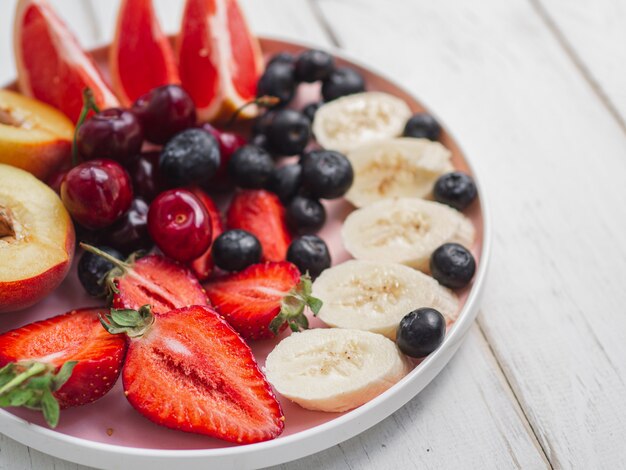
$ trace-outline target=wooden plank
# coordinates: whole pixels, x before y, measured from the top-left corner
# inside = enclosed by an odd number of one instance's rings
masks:
[[[610,110],[616,114],[626,132],[626,94],[624,66],[626,57],[626,3],[621,0],[597,0],[593,2],[582,0],[532,0],[547,23],[571,54],[572,58],[606,102]]]
[[[482,2],[396,0],[394,10],[375,0],[352,2],[325,0],[319,4],[341,43],[352,53],[375,64],[422,97],[445,119],[475,162],[493,208],[495,239],[493,264],[480,323],[551,463],[556,467],[622,468],[626,463],[625,403],[626,345],[624,341],[626,292],[621,286],[626,268],[624,185],[626,141],[624,133],[527,1],[504,2],[489,0]],[[366,23],[370,34],[362,34]]]

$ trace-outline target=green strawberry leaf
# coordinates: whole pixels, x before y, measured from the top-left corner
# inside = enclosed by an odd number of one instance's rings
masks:
[[[50,427],[55,428],[58,424],[60,412],[60,407],[58,402],[49,389],[45,389],[41,398],[41,407],[44,417],[46,421]]]

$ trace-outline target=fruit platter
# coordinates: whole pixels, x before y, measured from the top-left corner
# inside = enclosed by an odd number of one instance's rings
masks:
[[[14,42],[18,79],[0,90],[0,433],[51,455],[100,468],[170,468],[178,462],[189,468],[256,468],[286,462],[324,449],[357,435],[391,414],[422,390],[454,355],[477,313],[489,256],[489,228],[484,196],[468,160],[439,119],[391,80],[339,52],[253,35],[236,0],[186,0],[180,31],[174,37],[163,34],[150,0],[122,0],[112,44],[86,52],[46,0],[19,0],[15,13]]]

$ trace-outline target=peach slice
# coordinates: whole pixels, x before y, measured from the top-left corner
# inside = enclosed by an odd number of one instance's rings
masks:
[[[56,192],[27,172],[11,166],[0,164],[0,313],[16,311],[31,306],[42,299],[58,286],[68,273],[73,257],[75,245],[74,225]]]
[[[45,180],[62,166],[70,161],[72,140],[74,129],[72,122],[62,113],[49,105],[34,99],[26,97],[15,92],[0,89],[0,162],[21,168],[33,174],[40,179]]]

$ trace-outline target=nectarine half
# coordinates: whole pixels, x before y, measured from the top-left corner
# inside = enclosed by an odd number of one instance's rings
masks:
[[[0,313],[16,311],[31,306],[42,299],[58,286],[68,273],[73,257],[75,245],[75,236],[73,224],[69,215],[58,196],[52,189],[28,172],[8,165],[0,164]]]

